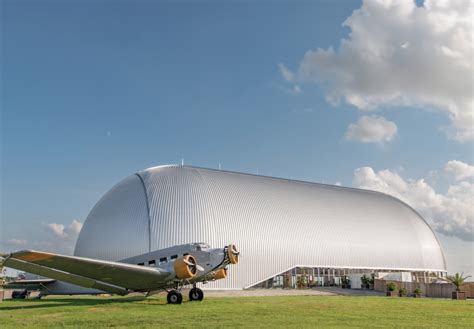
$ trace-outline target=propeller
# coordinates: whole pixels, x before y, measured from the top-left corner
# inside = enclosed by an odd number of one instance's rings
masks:
[[[231,244],[231,251],[235,256],[239,256],[240,254],[239,250],[238,252],[235,245],[233,244]]]
[[[227,248],[227,257],[230,263],[232,264],[236,264],[238,263],[238,259],[240,252],[239,252],[234,244],[230,244]]]
[[[196,272],[192,269],[194,268],[201,272],[205,271],[203,270],[205,269],[196,263],[194,263],[188,260],[184,259],[184,263],[191,267],[192,272]]]

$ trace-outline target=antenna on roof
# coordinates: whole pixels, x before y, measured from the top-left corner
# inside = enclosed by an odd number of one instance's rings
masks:
[[[184,158],[182,158],[181,161],[181,165],[184,166]]]

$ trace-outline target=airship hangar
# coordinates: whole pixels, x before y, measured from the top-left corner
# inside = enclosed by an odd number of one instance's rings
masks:
[[[232,241],[239,247],[241,253],[240,264],[229,271],[227,279],[208,283],[203,287],[209,289],[245,289],[255,287],[296,288],[301,275],[305,275],[313,286],[340,285],[344,277],[366,273],[410,273],[414,281],[427,282],[446,275],[446,264],[441,247],[433,231],[422,217],[408,205],[396,198],[379,192],[293,180],[187,166],[168,165],[150,168],[126,177],[103,196],[90,212],[79,235],[75,249],[75,256],[117,261],[151,251],[193,242],[204,242],[212,246],[220,246]],[[146,265],[154,266],[154,262]]]

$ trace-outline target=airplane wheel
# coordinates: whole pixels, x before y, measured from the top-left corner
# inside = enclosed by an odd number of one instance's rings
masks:
[[[167,296],[167,300],[168,304],[181,304],[182,300],[182,295],[179,291],[173,290],[172,290],[168,292]]]
[[[202,301],[204,297],[204,294],[202,290],[198,288],[192,288],[189,292],[189,300],[192,301]]]

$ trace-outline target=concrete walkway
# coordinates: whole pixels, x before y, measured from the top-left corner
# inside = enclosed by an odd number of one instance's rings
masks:
[[[205,297],[249,297],[272,296],[334,296],[337,295],[329,291],[321,291],[314,289],[303,289],[299,290],[295,289],[249,289],[245,290],[205,290]]]
[[[205,290],[206,297],[242,297],[247,296],[251,297],[264,296],[339,296],[382,296],[385,294],[383,293],[371,290],[351,289],[344,289],[336,287],[317,287],[319,288],[307,289],[259,289],[237,290]]]

